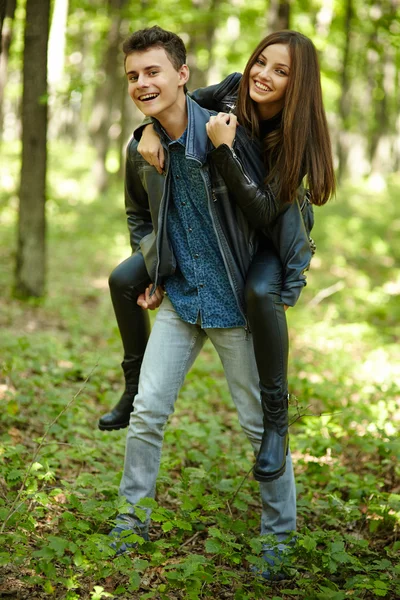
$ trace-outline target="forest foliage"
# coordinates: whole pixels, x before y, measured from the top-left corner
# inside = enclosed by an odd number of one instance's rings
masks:
[[[21,144],[25,2],[7,0],[3,23],[0,74],[1,159],[0,164],[0,402],[0,596],[19,599],[52,598],[69,600],[110,598],[137,599],[249,599],[360,600],[400,598],[400,476],[399,467],[400,379],[399,358],[400,287],[399,136],[400,29],[398,0],[301,0],[297,2],[224,0],[104,1],[53,0],[49,16],[48,92],[40,100],[47,104],[46,283],[43,297],[24,299],[14,297],[22,148]],[[267,32],[287,24],[311,37],[318,48],[323,76],[323,90],[340,184],[336,198],[317,210],[313,236],[318,247],[300,303],[288,312],[290,335],[291,444],[297,482],[299,523],[297,542],[285,566],[292,578],[271,585],[254,577],[249,567],[260,564],[259,505],[257,486],[250,473],[254,458],[239,425],[216,353],[207,345],[188,377],[167,430],[149,542],[141,544],[136,552],[114,559],[109,552],[106,535],[125,503],[117,496],[124,455],[125,431],[106,433],[97,430],[97,419],[117,400],[121,390],[121,345],[108,293],[107,278],[113,267],[130,253],[123,207],[123,157],[125,145],[139,117],[127,95],[120,44],[129,31],[155,23],[181,34],[189,50],[193,87],[215,82],[234,70],[241,71],[254,45]]]

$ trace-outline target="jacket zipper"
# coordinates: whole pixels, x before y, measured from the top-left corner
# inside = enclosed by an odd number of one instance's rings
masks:
[[[240,160],[236,154],[233,147],[230,147],[230,150],[234,159],[238,165],[241,170],[242,173],[248,183],[251,184],[252,182],[248,176],[245,172],[242,165]]]
[[[214,203],[217,201],[214,191],[212,191],[212,198],[210,194],[208,182],[206,177],[202,168],[200,170],[204,183],[206,190],[208,201],[210,214],[214,230],[219,248],[224,261],[225,267],[231,287],[238,305],[240,312],[244,318],[245,324],[244,328],[246,333],[246,341],[248,338],[249,330],[249,326],[248,322],[247,317],[243,311],[236,292],[232,279],[229,268],[228,269],[225,256],[215,223],[211,199],[212,199]]]
[[[160,248],[162,241],[162,233],[163,229],[162,228],[163,223],[162,222],[162,209],[165,198],[167,186],[167,179],[169,172],[169,155],[168,157],[167,168],[165,171],[165,180],[163,194],[160,202],[159,209],[159,220],[158,224],[157,245],[157,263],[155,276],[155,280],[152,288],[150,292],[150,298],[154,294],[157,288],[159,275],[160,257]]]

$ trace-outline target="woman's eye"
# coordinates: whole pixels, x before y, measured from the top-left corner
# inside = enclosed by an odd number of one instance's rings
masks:
[[[280,69],[278,69],[277,72],[278,74],[282,75],[286,75],[288,74],[284,71]]]
[[[265,63],[264,62],[262,59],[257,59],[256,62],[258,64],[264,66]]]

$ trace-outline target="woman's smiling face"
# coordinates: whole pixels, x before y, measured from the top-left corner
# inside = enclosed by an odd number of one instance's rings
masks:
[[[271,118],[283,108],[285,100],[286,91],[290,74],[291,61],[289,47],[283,44],[272,44],[263,49],[256,60],[250,71],[249,78],[249,94],[251,99],[256,103],[259,114],[261,118],[266,119]]]

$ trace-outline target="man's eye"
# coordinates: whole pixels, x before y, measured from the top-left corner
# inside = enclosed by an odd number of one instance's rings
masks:
[[[133,82],[137,81],[138,77],[137,79],[137,76],[130,76],[128,79],[129,82]]]
[[[158,74],[158,71],[152,71],[151,70],[150,75],[154,76]]]

